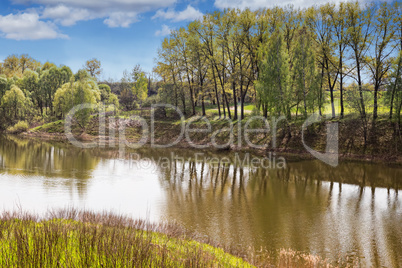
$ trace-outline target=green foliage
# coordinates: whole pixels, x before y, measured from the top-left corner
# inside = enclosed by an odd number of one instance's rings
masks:
[[[98,59],[94,58],[93,59],[86,61],[85,68],[86,66],[86,69],[91,76],[91,77],[96,78],[100,75],[102,71],[101,67],[101,63]]]
[[[98,85],[101,95],[101,101],[103,102],[107,102],[111,93],[111,90],[109,86],[105,84],[100,84]]]
[[[256,84],[256,89],[259,100],[263,108],[265,117],[268,113],[272,115],[284,115],[288,117],[290,116],[291,105],[295,102],[294,97],[294,93],[292,95],[289,78],[289,72],[288,55],[286,51],[283,36],[279,31],[275,31],[272,35],[267,45],[262,47],[260,52],[262,56],[259,79]]]
[[[57,116],[60,118],[67,115],[73,107],[82,104],[97,104],[100,100],[100,94],[99,89],[96,83],[92,80],[81,80],[76,82],[70,82],[65,84],[60,88],[57,91],[55,95],[54,105],[56,112]],[[75,113],[74,118],[79,125],[84,129],[90,118],[91,109],[81,109]]]
[[[119,100],[116,94],[112,93],[109,96],[109,98],[107,102],[108,105],[114,105],[116,109],[118,109],[120,105],[119,104]]]
[[[19,121],[13,126],[8,128],[7,131],[9,133],[16,134],[20,133],[25,132],[29,129],[29,124],[25,121]]]
[[[148,82],[144,72],[140,72],[142,73],[139,73],[135,82],[133,83],[132,90],[133,95],[136,101],[140,103],[146,99],[148,91]]]
[[[0,72],[0,74],[4,74],[5,76],[9,78],[14,77],[21,77],[27,69],[35,70],[36,68],[40,66],[40,63],[35,60],[27,54],[17,55],[13,54],[15,55],[10,55],[5,59],[1,65]]]
[[[1,99],[5,93],[7,89],[8,85],[7,78],[3,76],[0,76],[0,101]]]
[[[159,102],[159,96],[157,95],[153,95],[145,99],[142,105],[144,107],[150,107],[154,104],[160,103]]]
[[[313,41],[309,33],[306,28],[300,30],[296,39],[296,44],[292,55],[293,63],[292,72],[294,91],[297,96],[297,103],[302,102],[302,109],[305,119],[308,113],[312,113],[319,104],[316,100],[320,93],[318,78],[316,71],[315,58],[315,52],[312,45]]]
[[[74,74],[75,80],[75,81],[86,80],[90,79],[91,77],[91,76],[88,72],[88,71],[84,69],[80,69],[80,71],[79,69],[75,75]]]
[[[347,107],[351,109],[353,112],[358,114],[362,117],[366,111],[367,113],[367,105],[363,106],[362,107],[362,102],[360,98],[358,85],[354,84],[353,84],[347,88],[345,93],[345,97],[347,105]],[[373,91],[369,90],[368,89],[367,87],[363,87],[362,93],[363,99],[363,103],[367,104],[368,103],[373,99]]]
[[[46,104],[49,106],[51,114],[53,113],[53,103],[56,90],[69,81],[70,81],[72,73],[70,69],[64,67],[60,68],[54,67],[50,67],[52,68],[42,71],[40,78],[40,85],[42,92],[44,95]]]
[[[15,216],[6,216],[0,219],[2,234],[0,238],[0,267],[55,267],[59,266],[66,267],[254,267],[240,258],[227,253],[222,249],[188,239],[183,235],[177,234],[180,229],[172,227],[158,226],[159,230],[164,230],[167,234],[158,233],[144,230],[152,227],[141,221],[135,221],[114,215],[98,215],[88,212],[71,213],[63,212],[49,220],[36,221],[31,217],[25,214],[21,219]],[[64,214],[65,218],[59,218]]]
[[[12,85],[10,90],[7,91],[4,95],[1,100],[1,108],[3,109],[3,113],[5,117],[8,121],[10,123],[15,122],[21,119],[25,116],[27,108],[29,104],[29,100],[27,100],[22,90],[16,86]]]

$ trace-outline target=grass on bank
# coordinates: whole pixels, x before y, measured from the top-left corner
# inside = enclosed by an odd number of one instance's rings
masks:
[[[191,240],[182,234],[179,229],[171,225],[150,225],[142,221],[136,221],[120,216],[105,213],[101,214],[71,210],[56,212],[43,219],[24,213],[3,213],[0,219],[0,267],[7,267],[143,267],[254,267],[242,259],[229,254],[222,249],[206,244]]]
[[[24,212],[3,212],[0,216],[0,267],[334,267],[327,260],[315,255],[283,249],[279,250],[276,257],[263,250],[257,251],[248,248],[247,251],[230,248],[223,249],[221,245],[215,244],[205,237],[201,238],[194,233],[190,233],[175,224],[150,224],[141,220],[135,220],[122,216],[109,213],[97,213],[86,211],[79,211],[72,208],[58,211],[49,211],[43,218]],[[347,263],[340,261],[342,267],[357,267],[358,263]]]

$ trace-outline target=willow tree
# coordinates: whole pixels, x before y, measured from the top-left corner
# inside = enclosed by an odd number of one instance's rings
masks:
[[[144,72],[139,72],[138,76],[134,82],[133,80],[132,92],[136,101],[140,103],[140,104],[146,99],[148,90],[148,81],[146,77]]]
[[[24,117],[26,113],[26,109],[28,104],[28,101],[23,92],[20,88],[15,85],[12,85],[10,90],[6,91],[4,95],[1,100],[1,106],[3,110],[4,114],[4,115],[7,119],[9,123],[18,121]]]
[[[298,103],[300,99],[303,101],[303,114],[306,119],[309,110],[314,110],[314,101],[319,95],[316,89],[317,87],[317,80],[315,60],[315,52],[313,46],[312,38],[306,27],[303,27],[298,33],[295,39],[296,43],[295,47],[293,51],[293,65],[292,72],[293,84],[295,87],[295,92],[298,97]]]
[[[43,117],[43,112],[44,98],[45,98],[43,89],[42,88],[39,81],[39,75],[37,72],[27,69],[24,73],[23,77],[21,80],[21,87],[27,92],[29,92],[30,96],[30,97],[34,103],[35,106],[39,109],[41,117],[42,115]]]
[[[56,115],[60,118],[64,117],[70,112],[72,108],[78,105],[91,104],[96,104],[100,102],[101,98],[100,92],[98,87],[96,83],[92,80],[88,79],[89,80],[81,80],[74,82],[73,80],[63,85],[56,91],[53,105],[55,108]],[[81,128],[85,130],[90,118],[91,113],[92,109],[79,109],[74,115],[73,119]]]
[[[60,68],[52,67],[48,70],[42,71],[39,82],[40,86],[44,93],[46,106],[50,108],[50,114],[53,114],[53,105],[54,97],[56,90],[66,83],[71,80],[72,74],[71,69],[65,66]]]
[[[6,77],[2,76],[0,76],[0,102],[1,100],[1,99],[5,93],[7,89],[8,85],[8,82]]]
[[[260,52],[261,61],[259,78],[256,83],[256,88],[259,100],[261,102],[264,116],[268,118],[268,114],[273,115],[285,115],[289,121],[291,118],[291,108],[294,101],[289,83],[289,65],[287,52],[285,43],[282,35],[279,31],[275,31],[271,36],[267,44],[261,47]]]

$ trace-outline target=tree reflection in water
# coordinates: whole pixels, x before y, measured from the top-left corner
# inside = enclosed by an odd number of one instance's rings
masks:
[[[77,191],[83,204],[104,209],[115,208],[122,212],[145,211],[150,207],[159,219],[174,220],[195,231],[227,245],[259,248],[264,247],[273,252],[281,248],[286,248],[316,254],[335,260],[348,257],[350,261],[357,258],[366,266],[378,266],[395,267],[402,266],[402,203],[398,195],[401,186],[402,172],[400,168],[385,165],[354,162],[341,163],[336,169],[318,161],[308,161],[288,162],[286,169],[266,169],[235,165],[235,153],[165,149],[153,149],[146,147],[128,152],[125,159],[119,159],[119,151],[99,149],[87,150],[75,148],[66,144],[52,143],[8,137],[0,139],[0,178],[4,189],[15,189],[14,182],[22,180],[21,185],[26,188],[24,193],[39,189],[38,184],[49,191],[61,191],[60,199],[53,193],[52,198],[63,204],[75,199],[65,200],[63,193]],[[195,153],[203,153],[205,158],[230,158],[230,162],[219,162],[195,161]],[[160,162],[161,157],[173,160],[167,164]],[[139,158],[134,162],[130,154],[136,154]],[[41,193],[43,200],[48,198],[46,193]],[[138,165],[142,160],[148,165]],[[38,180],[34,186],[29,183]],[[38,196],[34,194],[28,200]],[[172,154],[179,157],[172,159]],[[9,202],[3,198],[1,202]]]

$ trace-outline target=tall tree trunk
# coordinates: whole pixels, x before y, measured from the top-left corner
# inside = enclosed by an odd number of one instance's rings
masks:
[[[340,107],[341,105],[340,118],[343,119],[344,117],[344,108],[343,91],[343,57],[341,53],[340,60],[340,93]]]
[[[202,116],[206,116],[205,105],[204,98],[205,98],[204,94],[203,83],[203,78],[201,76],[201,72],[200,75],[200,92],[202,96],[201,95],[202,99],[201,97],[202,111]]]
[[[358,85],[360,100],[361,107],[362,111],[361,114],[362,118],[366,118],[366,114],[364,100],[362,84],[361,75],[361,71],[360,62],[361,61],[357,60],[357,69],[358,81]]]
[[[223,93],[222,94],[222,106],[223,110],[224,118],[226,118],[226,112],[225,105],[225,101]]]
[[[319,115],[322,116],[322,109],[323,99],[322,101],[323,96],[322,91],[323,93],[324,74],[324,65],[322,62],[321,67],[321,74],[320,85],[319,98],[318,105],[319,111]]]
[[[236,120],[237,120],[238,116],[237,101],[236,88],[236,84],[234,80],[232,83],[233,98],[234,104],[234,115],[233,119]]]
[[[212,69],[213,78],[214,82],[214,86],[216,98],[216,102],[218,107],[219,117],[220,119],[221,117],[220,100],[219,101],[218,87],[215,74],[215,70],[213,67]]]
[[[331,75],[329,69],[329,65],[328,61],[329,61],[327,57],[325,60],[325,61],[327,72],[328,85],[330,90],[330,94],[331,108],[332,119],[335,118],[335,110],[334,101],[334,97],[333,90],[334,92],[335,80],[333,84],[331,81]]]
[[[378,96],[379,86],[376,82],[374,89],[374,100],[373,117],[373,122],[377,119],[378,115]]]
[[[393,113],[393,111],[394,99],[397,87],[399,80],[400,73],[401,67],[401,62],[402,58],[399,58],[397,70],[397,73],[394,85],[392,90],[391,97],[390,110],[389,119],[392,119]]]

